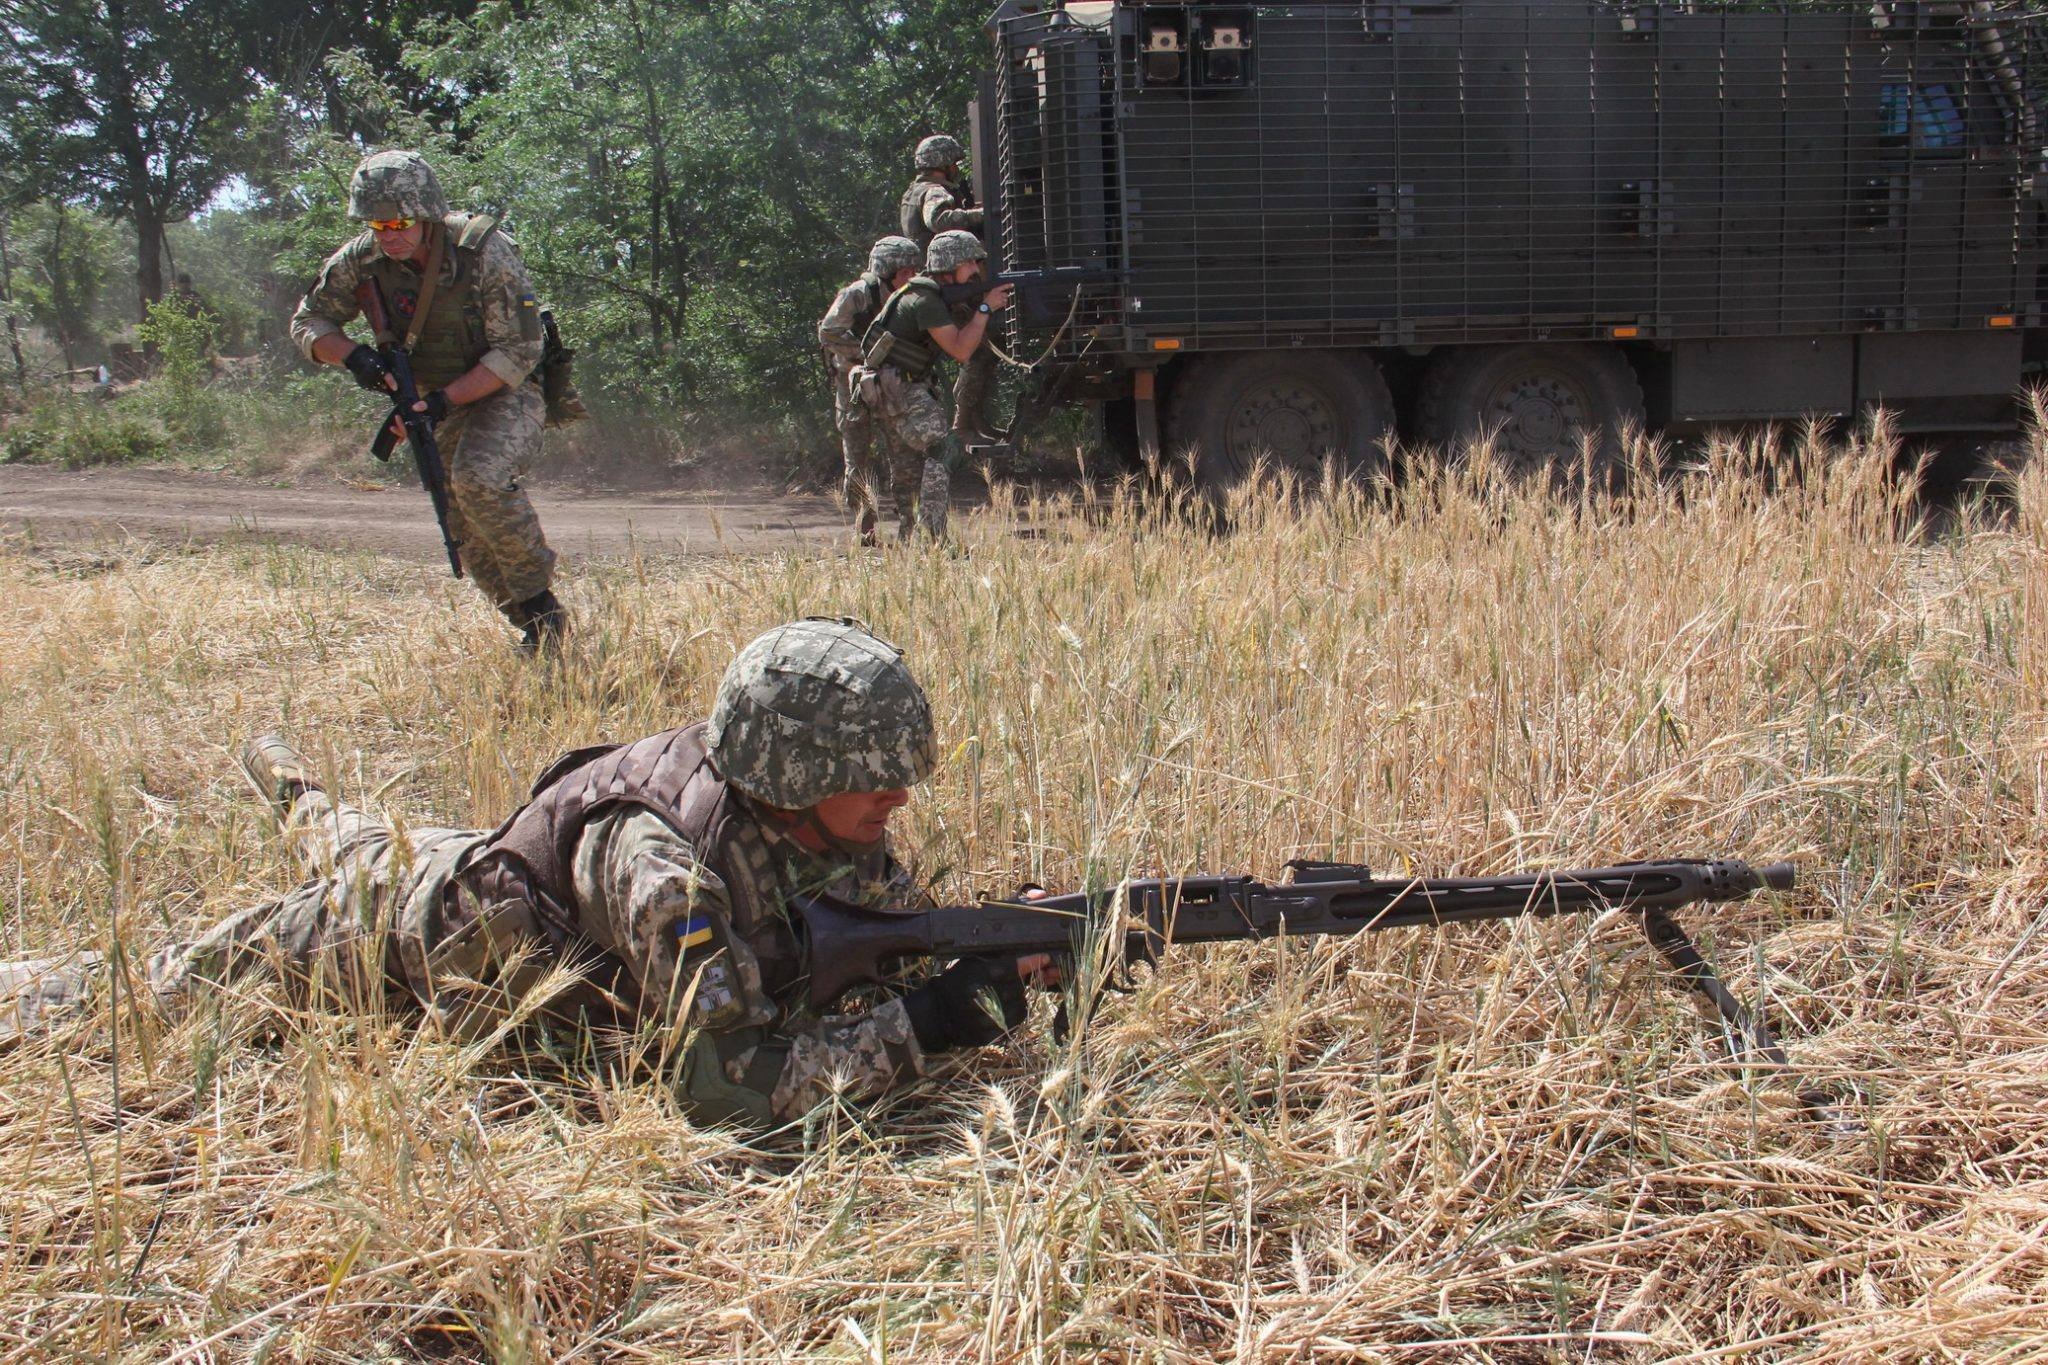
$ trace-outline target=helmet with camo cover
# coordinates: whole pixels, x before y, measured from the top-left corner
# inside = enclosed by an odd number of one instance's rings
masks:
[[[850,619],[806,618],[771,629],[742,650],[721,681],[705,737],[710,755],[725,778],[746,794],[782,810],[806,809],[835,794],[906,788],[926,780],[936,763],[936,737],[929,702],[896,648]]]
[[[407,150],[386,150],[363,158],[352,175],[349,190],[349,217],[358,220],[383,220],[404,218],[441,219],[449,213],[449,207],[433,170],[418,152]]]
[[[885,282],[902,269],[917,270],[923,265],[924,254],[915,241],[903,236],[892,235],[881,238],[874,243],[869,258],[869,270]]]
[[[941,134],[927,137],[918,144],[914,154],[914,166],[917,171],[943,169],[958,165],[964,158],[964,150],[959,142],[951,136]]]
[[[951,230],[935,235],[928,249],[926,263],[927,272],[936,276],[945,274],[968,262],[987,260],[987,252],[980,239],[972,233],[960,230]]]

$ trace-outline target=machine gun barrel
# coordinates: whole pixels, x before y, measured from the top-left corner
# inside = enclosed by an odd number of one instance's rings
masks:
[[[811,1001],[822,1008],[853,985],[882,981],[891,962],[912,958],[1006,957],[1048,953],[1069,961],[1084,958],[1105,934],[1122,934],[1122,963],[1154,962],[1172,945],[1453,925],[1488,920],[1617,910],[1640,916],[1647,939],[1692,988],[1713,1004],[1729,1025],[1736,1053],[1781,1068],[1788,1061],[1768,1026],[1730,993],[1672,916],[1691,903],[1739,901],[1763,890],[1789,891],[1797,878],[1792,864],[1778,862],[1755,865],[1732,859],[1670,859],[1585,869],[1475,878],[1371,878],[1366,868],[1347,864],[1295,862],[1289,882],[1267,883],[1242,875],[1127,881],[1112,891],[896,913],[870,912],[825,898],[796,902],[811,938]]]

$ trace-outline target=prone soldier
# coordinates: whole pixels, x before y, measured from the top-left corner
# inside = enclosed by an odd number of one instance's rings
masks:
[[[833,392],[835,423],[840,434],[844,461],[843,494],[848,508],[855,513],[861,544],[876,544],[878,480],[873,458],[874,427],[872,414],[852,390],[850,379],[862,360],[862,338],[887,299],[914,276],[925,259],[922,247],[902,236],[886,236],[874,243],[865,273],[841,289],[818,326],[818,338],[825,351]],[[908,508],[898,507],[908,520]]]
[[[899,222],[904,235],[926,250],[937,235],[948,232],[967,232],[979,238],[985,226],[985,209],[974,204],[959,169],[966,153],[955,138],[942,134],[923,138],[914,152],[914,177],[899,205]],[[989,424],[985,408],[996,370],[993,351],[983,347],[962,362],[954,391],[953,431],[964,444],[973,445],[1002,439]],[[954,307],[953,325],[964,327],[971,322],[971,304]]]
[[[888,823],[937,762],[930,704],[898,650],[853,621],[810,618],[771,629],[747,646],[724,673],[709,720],[627,743],[571,751],[542,773],[529,802],[493,832],[391,825],[334,798],[304,759],[275,737],[246,745],[241,763],[271,802],[310,878],[289,894],[239,911],[196,940],[165,947],[147,959],[146,978],[162,1008],[176,1014],[205,989],[274,969],[302,993],[349,1002],[384,994],[416,1003],[454,1037],[476,1038],[535,1003],[527,995],[564,962],[586,968],[580,984],[539,1006],[571,1024],[598,1019],[693,1038],[681,1067],[680,1095],[695,1120],[763,1128],[795,1121],[835,1096],[869,1099],[932,1072],[944,1054],[991,1043],[1026,1018],[1026,984],[1054,985],[1059,971],[1048,954],[964,960],[857,1013],[821,1014],[808,1005],[809,962],[793,899],[823,894],[881,914],[931,903],[890,851]],[[82,1006],[103,964],[0,963],[0,1037],[46,1027]]]
[[[1012,286],[999,285],[966,309],[969,321],[960,325],[943,296],[942,285],[972,282],[984,272],[987,254],[979,239],[967,231],[948,230],[931,239],[924,272],[913,277],[886,302],[863,338],[863,364],[852,380],[884,437],[902,539],[920,525],[935,538],[945,537],[952,471],[965,458],[958,436],[950,431],[933,372],[942,353],[965,365],[982,349],[991,315],[1008,305]]]
[[[429,163],[414,151],[374,153],[359,164],[350,180],[349,215],[368,229],[332,255],[294,313],[290,333],[303,354],[317,362],[346,368],[364,388],[383,395],[396,387],[375,347],[354,342],[343,328],[359,314],[358,284],[372,280],[381,287],[404,337],[378,338],[383,344],[406,345],[423,396],[416,408],[433,418],[448,474],[451,538],[460,544],[462,562],[479,590],[521,631],[527,649],[554,644],[567,627],[567,614],[551,589],[555,560],[520,478],[539,454],[545,407],[538,370],[545,336],[538,302],[515,244],[490,216],[451,212]]]

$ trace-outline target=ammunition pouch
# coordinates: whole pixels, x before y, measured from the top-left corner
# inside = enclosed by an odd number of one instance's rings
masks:
[[[884,330],[865,358],[867,368],[878,370],[886,366],[899,371],[910,380],[921,380],[930,374],[937,361],[938,352],[935,347],[908,340],[894,333]]]
[[[540,313],[544,338],[542,356],[538,366],[545,407],[544,426],[555,427],[569,424],[590,416],[576,388],[573,376],[574,350],[563,345],[551,309]]]
[[[878,414],[883,411],[885,401],[880,372],[865,365],[859,365],[849,370],[846,381],[851,395],[855,402]]]

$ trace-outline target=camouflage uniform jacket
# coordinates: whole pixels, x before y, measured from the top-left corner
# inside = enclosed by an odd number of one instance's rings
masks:
[[[899,217],[902,234],[916,242],[920,248],[927,248],[938,233],[951,230],[963,230],[979,234],[984,224],[985,212],[982,208],[961,208],[954,188],[939,180],[920,178],[911,183],[900,204]]]
[[[509,388],[519,385],[536,369],[543,351],[543,333],[536,297],[516,245],[502,230],[490,230],[474,249],[453,245],[445,253],[434,306],[436,314],[445,306],[461,309],[477,340],[474,354],[465,357],[468,366],[482,364]],[[394,312],[393,326],[404,328],[411,313],[405,299],[416,296],[422,272],[411,263],[384,258],[373,234],[366,231],[332,254],[295,311],[290,326],[293,342],[308,359],[319,338],[343,332],[347,323],[359,315],[356,287],[368,277],[397,282],[399,298],[387,287],[387,301]],[[452,245],[482,219],[456,212],[441,223]]]
[[[798,1119],[840,1089],[865,1099],[928,1070],[901,1002],[892,999],[854,1015],[815,1016],[807,1009],[808,949],[788,907],[793,896],[823,892],[862,905],[906,905],[921,897],[884,848],[863,859],[814,853],[800,845],[754,802],[726,784],[707,758],[701,724],[622,746],[572,752],[542,776],[533,801],[501,826],[457,880],[493,911],[507,898],[530,903],[535,921],[563,954],[600,952],[628,1006],[667,1025],[679,1015],[693,1036],[684,1064],[683,1094],[698,1119],[768,1125]]]
[[[834,359],[848,365],[858,363],[862,357],[862,338],[891,292],[885,282],[870,272],[864,272],[859,278],[842,288],[819,324],[817,332],[820,343]]]

